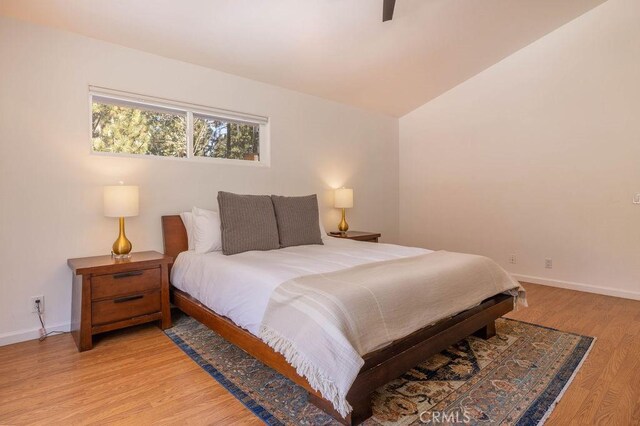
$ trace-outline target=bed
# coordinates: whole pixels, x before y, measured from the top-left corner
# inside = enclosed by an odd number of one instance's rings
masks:
[[[212,329],[229,341],[307,390],[310,401],[344,424],[358,424],[372,415],[371,395],[374,390],[401,375],[432,355],[472,334],[485,338],[495,336],[495,320],[515,308],[514,295],[497,294],[480,301],[472,307],[422,328],[362,356],[364,362],[346,395],[352,411],[346,417],[337,412],[334,405],[322,396],[285,358],[256,336],[271,292],[282,282],[301,275],[329,272],[368,263],[428,254],[426,249],[327,239],[324,246],[309,246],[275,250],[268,253],[255,252],[231,256],[214,253],[199,255],[189,252],[186,231],[179,215],[162,217],[162,223],[165,254],[174,257],[175,269],[171,274],[171,300],[176,307]],[[233,275],[233,285],[229,284],[229,275]],[[207,280],[212,280],[216,285],[206,285]]]

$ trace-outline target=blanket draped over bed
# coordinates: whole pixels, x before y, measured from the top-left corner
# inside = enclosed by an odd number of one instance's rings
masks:
[[[475,306],[485,299],[503,292],[511,292],[525,305],[524,289],[497,264],[486,257],[441,251],[423,255],[371,263],[329,273],[302,276],[282,283],[273,291],[260,328],[260,338],[275,350],[283,355],[291,365],[346,418],[351,409],[346,396],[364,362],[362,356],[387,345],[421,328]]]

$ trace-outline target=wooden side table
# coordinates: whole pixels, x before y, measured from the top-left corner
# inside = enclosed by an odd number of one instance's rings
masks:
[[[131,259],[117,260],[109,255],[74,259],[68,259],[68,265],[73,272],[71,331],[79,351],[91,350],[93,346],[92,335],[157,320],[162,330],[171,327],[171,320],[169,300],[169,265],[174,259],[154,251],[132,253]]]
[[[377,243],[379,238],[382,237],[380,233],[369,232],[359,231],[348,231],[345,233],[329,233],[328,235],[335,238],[340,238],[354,240],[358,241],[373,242]]]

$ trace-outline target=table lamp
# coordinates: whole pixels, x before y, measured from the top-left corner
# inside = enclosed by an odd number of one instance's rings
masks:
[[[125,231],[125,222],[123,218],[137,216],[139,212],[139,186],[121,185],[116,186],[105,186],[103,194],[104,206],[104,216],[109,217],[115,217],[119,218],[119,235],[112,247],[112,256],[118,259],[125,259],[131,257],[132,243],[126,238]]]
[[[349,226],[346,220],[345,213],[345,208],[353,208],[353,189],[347,188],[340,188],[335,190],[334,199],[334,207],[342,209],[342,217],[341,221],[338,226],[338,230],[344,234],[348,230]]]

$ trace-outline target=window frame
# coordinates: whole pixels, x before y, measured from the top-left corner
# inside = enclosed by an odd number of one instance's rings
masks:
[[[227,165],[239,165],[255,167],[270,167],[270,121],[268,117],[199,105],[185,102],[176,101],[94,86],[89,86],[89,132],[89,154],[98,156],[153,159],[220,164]],[[93,117],[92,110],[94,97],[103,99],[129,103],[133,109],[137,105],[141,108],[156,108],[162,110],[169,110],[186,114],[186,157],[165,156],[148,154],[138,154],[94,151],[93,146],[93,139],[92,135]],[[198,156],[193,156],[193,142],[194,114],[213,119],[259,125],[258,161]]]

